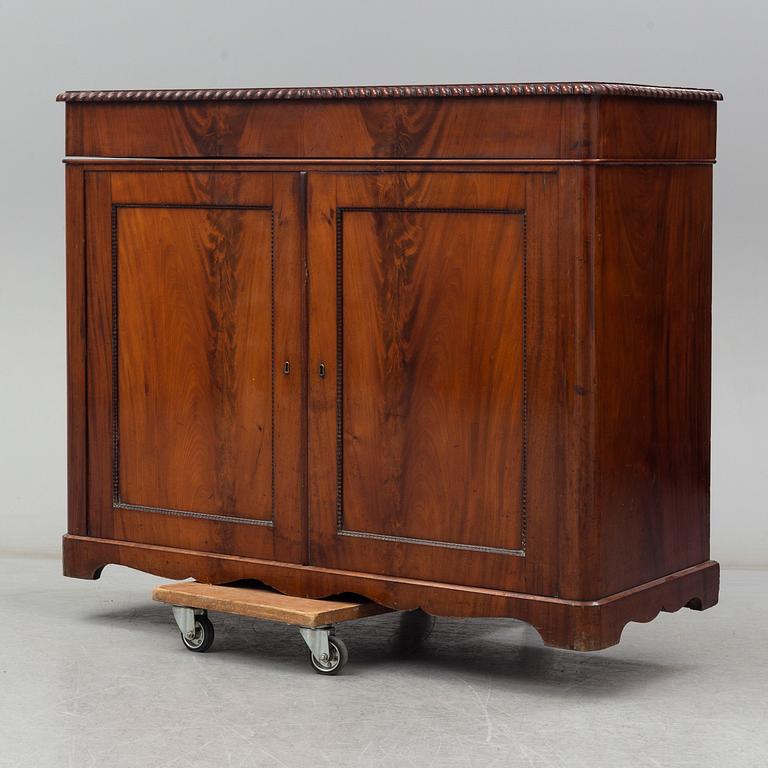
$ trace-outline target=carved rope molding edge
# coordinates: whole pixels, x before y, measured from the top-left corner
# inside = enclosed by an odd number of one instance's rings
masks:
[[[563,82],[559,83],[536,83],[449,85],[364,86],[344,87],[288,88],[157,90],[115,90],[65,91],[56,97],[57,101],[74,102],[202,101],[329,99],[416,98],[440,97],[525,96],[626,96],[686,100],[719,101],[724,98],[718,90],[681,88],[615,83]]]

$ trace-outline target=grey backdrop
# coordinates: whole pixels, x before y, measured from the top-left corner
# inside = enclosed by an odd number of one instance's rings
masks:
[[[727,98],[719,108],[718,164],[715,171],[712,505],[712,552],[724,565],[768,566],[768,476],[763,451],[768,431],[766,333],[767,237],[765,192],[768,58],[763,37],[768,14],[762,2],[595,2],[426,2],[395,0],[379,2],[278,2],[149,0],[40,2],[0,0],[0,94],[2,98],[0,193],[0,551],[55,556],[65,524],[65,377],[64,188],[63,184],[64,108],[53,99],[63,89],[374,84],[594,79],[718,88]]]

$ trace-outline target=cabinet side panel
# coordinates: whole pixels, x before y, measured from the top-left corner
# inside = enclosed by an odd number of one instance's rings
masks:
[[[601,575],[598,598],[709,559],[710,342],[711,330],[711,166],[602,168],[597,171],[596,323],[597,400],[595,446],[596,501],[599,523]]]
[[[85,231],[84,206],[84,174],[82,168],[70,167],[66,168],[66,223],[67,309],[67,382],[68,386],[67,405],[68,463],[68,529],[70,534],[87,534],[87,441],[86,394]]]
[[[646,160],[687,160],[710,161],[715,158],[716,126],[716,104],[712,102],[653,100],[637,98],[601,98],[594,101],[600,136],[593,141],[595,157],[607,159]]]

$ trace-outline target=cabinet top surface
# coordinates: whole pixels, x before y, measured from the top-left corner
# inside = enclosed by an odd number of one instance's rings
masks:
[[[723,99],[721,92],[709,89],[688,88],[621,83],[591,82],[541,82],[533,83],[461,84],[275,88],[112,90],[67,91],[57,95],[57,101],[74,102],[230,101],[308,99],[440,98],[472,97],[567,96],[618,96],[707,101],[718,101]]]

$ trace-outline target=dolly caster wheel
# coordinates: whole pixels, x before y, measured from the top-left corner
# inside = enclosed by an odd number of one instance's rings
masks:
[[[195,616],[194,635],[190,637],[181,632],[182,640],[186,648],[191,651],[202,653],[208,651],[214,640],[214,628],[212,623],[206,615]]]
[[[214,630],[213,625],[206,612],[202,610],[179,606],[173,606],[173,614],[180,631],[183,644],[188,650],[201,653],[207,651],[211,646],[214,640]]]
[[[337,637],[331,636],[328,640],[329,653],[327,654],[327,658],[323,658],[324,654],[318,657],[310,650],[309,659],[313,668],[318,674],[327,675],[336,675],[343,669],[348,660],[348,651],[343,641]]]

